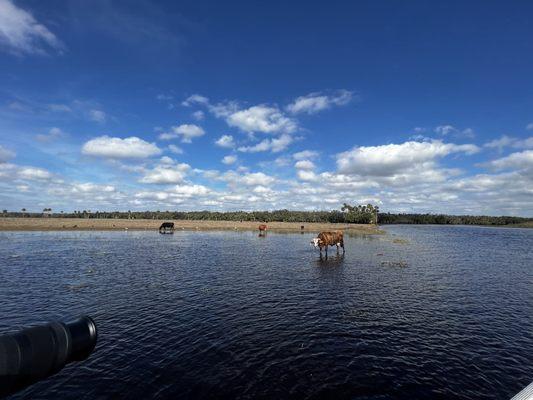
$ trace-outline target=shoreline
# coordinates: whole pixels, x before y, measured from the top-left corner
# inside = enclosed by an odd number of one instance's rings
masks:
[[[181,230],[196,230],[200,231],[219,230],[256,231],[262,222],[256,221],[222,221],[200,220],[169,220],[135,219],[59,218],[16,218],[9,217],[0,219],[0,231],[109,231],[132,230],[150,230],[157,231],[162,222],[174,222],[176,231]],[[380,234],[384,232],[374,225],[333,223],[277,222],[266,223],[269,231],[286,232],[304,232],[309,233],[334,230],[348,231],[357,234]],[[300,226],[304,226],[303,231]]]

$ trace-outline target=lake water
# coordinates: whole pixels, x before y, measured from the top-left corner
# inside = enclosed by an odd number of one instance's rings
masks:
[[[387,226],[387,235],[345,237],[346,256],[337,256],[331,248],[329,260],[320,260],[317,252],[309,247],[310,234],[278,234],[271,232],[264,238],[252,232],[177,232],[173,235],[160,235],[156,232],[0,232],[0,333],[40,323],[85,314],[93,315],[99,328],[99,343],[88,361],[66,367],[61,373],[20,393],[13,398],[67,399],[140,398],[211,398],[492,399],[509,398],[533,380],[533,230],[496,228],[433,226]]]

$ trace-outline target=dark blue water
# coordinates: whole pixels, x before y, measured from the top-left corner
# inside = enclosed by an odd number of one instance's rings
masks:
[[[425,398],[460,399],[507,399],[533,380],[533,230],[429,226],[389,226],[387,236],[346,237],[346,255],[338,258],[331,249],[329,261],[321,261],[309,245],[310,235],[269,233],[264,239],[251,232],[178,232],[172,236],[148,232],[88,232],[0,233],[0,332],[10,332],[29,325],[86,313],[95,317],[100,333],[96,351],[86,362],[66,367],[61,373],[24,391],[14,398],[71,399],[133,398],[301,398],[402,399]]]

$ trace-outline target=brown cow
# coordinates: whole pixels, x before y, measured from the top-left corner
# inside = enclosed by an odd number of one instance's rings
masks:
[[[339,249],[339,245],[343,250],[343,255],[345,252],[343,237],[343,231],[335,231],[333,232],[322,232],[315,238],[311,242],[315,248],[320,248],[320,255],[322,255],[322,249],[325,248],[326,260],[328,253],[327,251],[329,246],[335,245],[338,253]]]
[[[259,231],[266,231],[267,229],[267,225],[265,224],[261,224],[263,225],[259,225],[259,228],[258,226]]]

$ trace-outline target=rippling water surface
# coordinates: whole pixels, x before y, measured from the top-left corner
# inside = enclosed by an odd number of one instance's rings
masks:
[[[312,235],[268,233],[264,239],[251,232],[177,232],[173,235],[162,235],[152,232],[88,232],[0,233],[0,333],[51,320],[68,318],[84,313],[94,316],[99,329],[99,341],[95,352],[86,362],[66,367],[61,373],[18,394],[15,398],[72,399],[131,398],[301,398],[402,399],[425,398],[460,399],[507,399],[533,380],[533,230],[434,226],[389,226],[387,235],[346,237],[346,255],[338,258],[331,249],[329,261],[321,261],[308,244]]]

